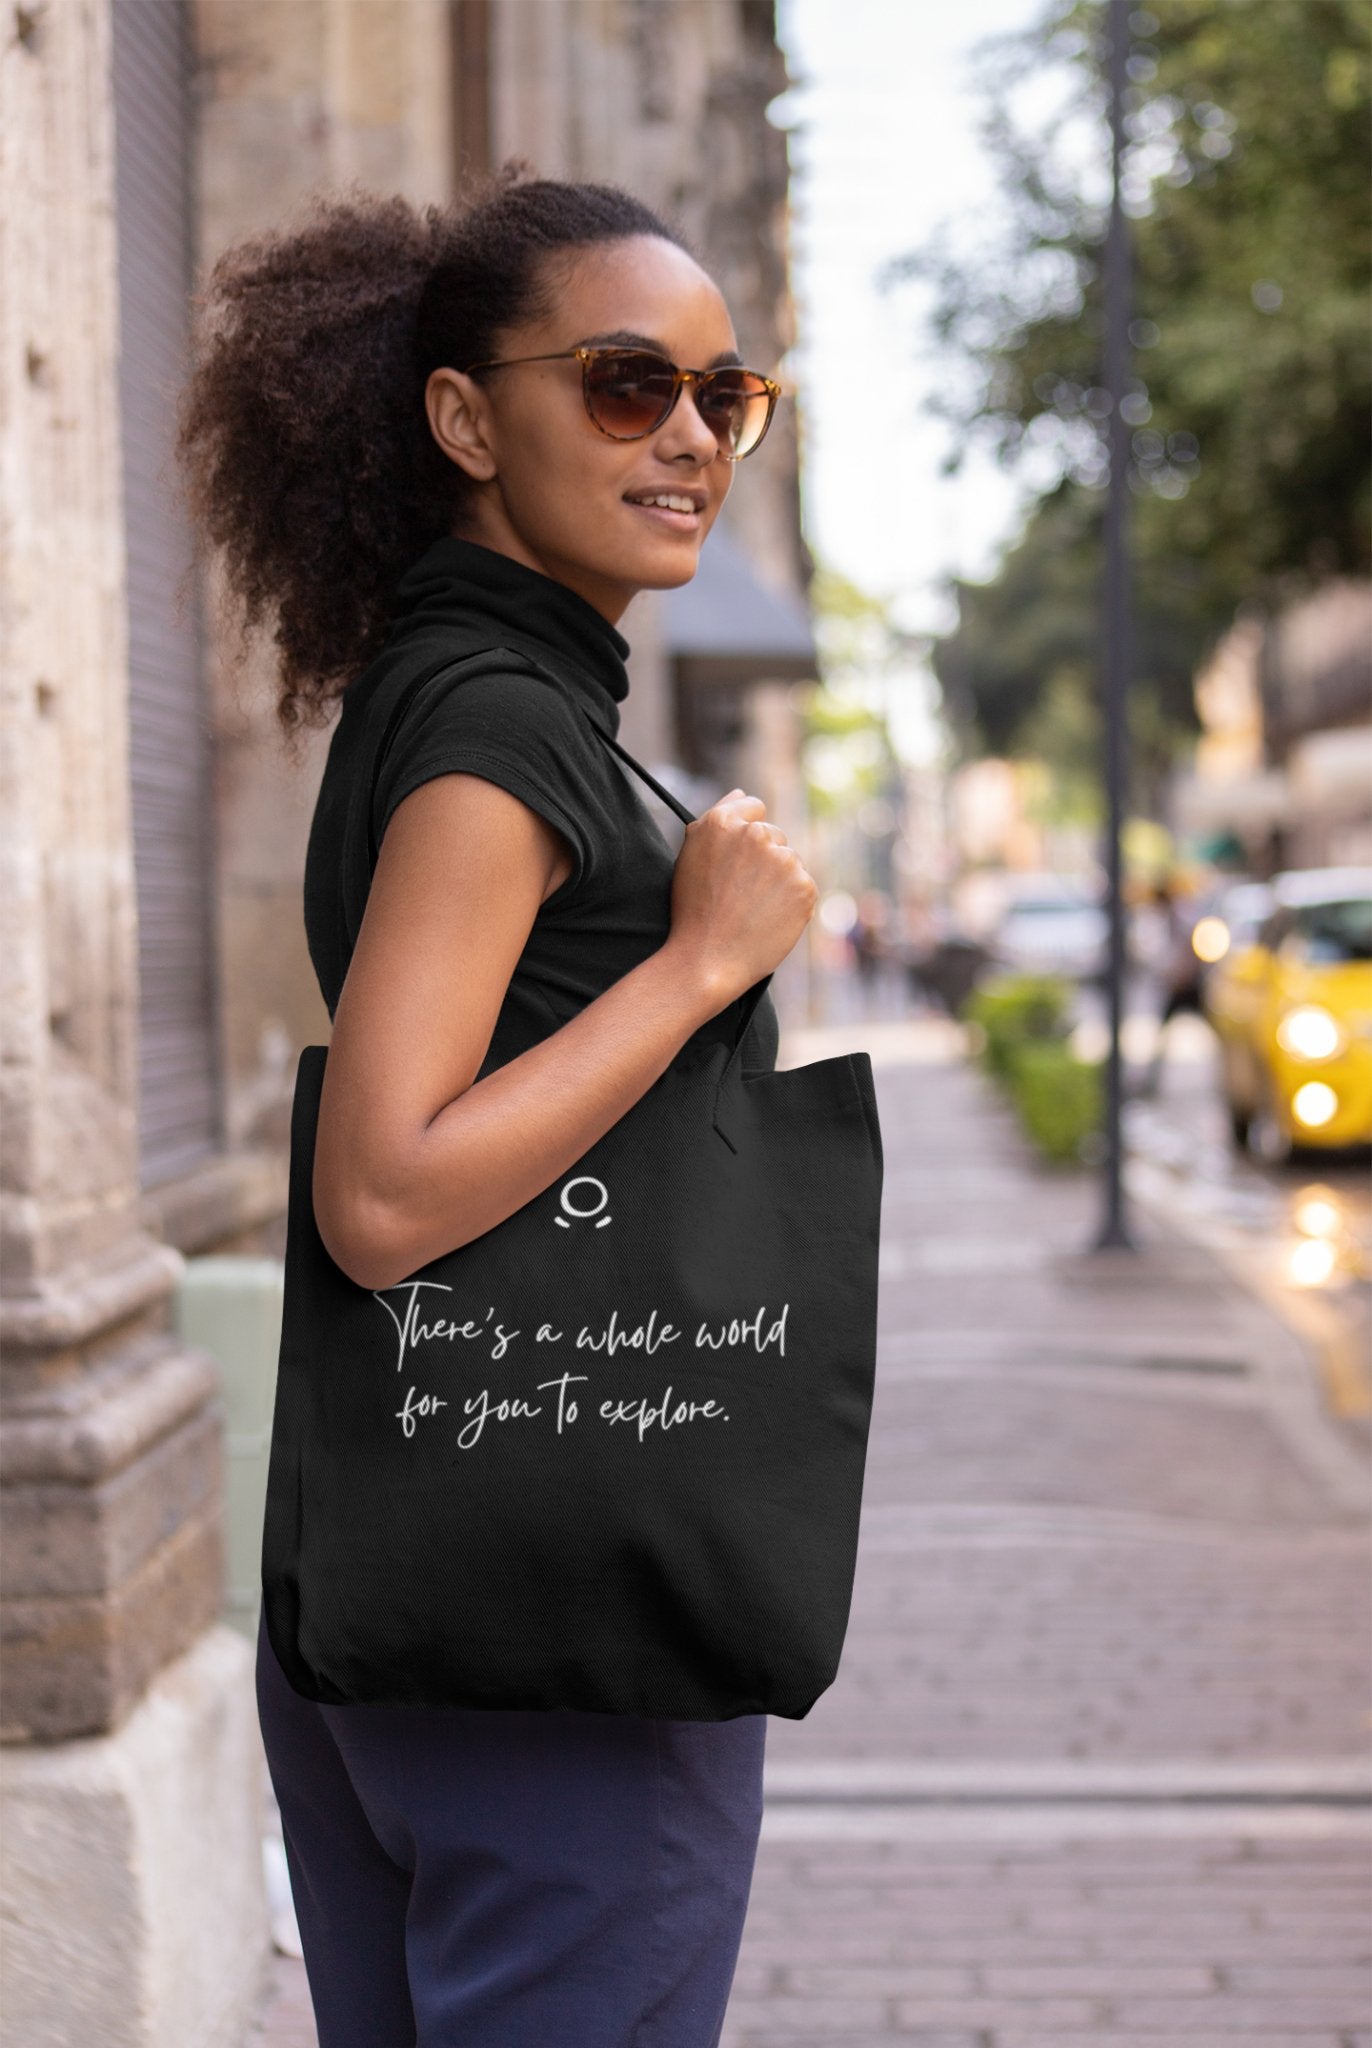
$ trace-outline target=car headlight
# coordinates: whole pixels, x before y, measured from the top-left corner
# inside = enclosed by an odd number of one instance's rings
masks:
[[[1338,1098],[1333,1089],[1324,1083],[1311,1081],[1297,1089],[1291,1103],[1292,1113],[1300,1124],[1312,1129],[1319,1128],[1329,1123],[1337,1113],[1339,1105]]]
[[[1343,1029],[1334,1015],[1323,1006],[1307,1004],[1295,1007],[1286,1013],[1277,1026],[1276,1037],[1283,1050],[1299,1059],[1315,1061],[1329,1058],[1341,1050],[1345,1042]]]

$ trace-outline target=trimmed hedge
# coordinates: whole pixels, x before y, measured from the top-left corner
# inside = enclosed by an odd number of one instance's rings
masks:
[[[978,1063],[1012,1099],[1027,1136],[1047,1161],[1075,1165],[1084,1161],[1103,1121],[1102,1065],[1080,1059],[1070,1046],[1071,985],[1053,976],[1001,975],[981,983],[961,1009],[962,1020],[974,1028]]]

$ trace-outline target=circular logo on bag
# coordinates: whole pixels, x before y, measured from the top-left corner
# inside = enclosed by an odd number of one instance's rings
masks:
[[[608,1190],[602,1182],[592,1176],[578,1176],[565,1183],[560,1191],[560,1205],[564,1213],[553,1220],[562,1228],[571,1228],[571,1221],[597,1219],[595,1228],[606,1227],[612,1220],[608,1214],[599,1215],[608,1203]],[[598,1191],[598,1196],[589,1207],[577,1207],[570,1198],[572,1189],[583,1187]]]

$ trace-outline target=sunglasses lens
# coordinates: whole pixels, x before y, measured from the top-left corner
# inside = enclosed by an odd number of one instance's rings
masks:
[[[670,366],[661,359],[646,353],[602,354],[587,367],[586,392],[593,418],[608,434],[634,439],[652,430],[669,411],[675,385]]]
[[[738,460],[756,446],[768,424],[770,415],[770,398],[766,384],[752,372],[725,368],[706,377],[699,387],[698,405],[702,416],[714,431],[722,449]]]
[[[641,438],[662,423],[671,411],[675,385],[672,365],[661,357],[644,352],[622,351],[602,353],[587,366],[585,385],[590,412],[598,425],[608,434],[622,438]],[[767,385],[754,373],[730,367],[708,374],[695,388],[698,408],[725,453],[737,459],[754,449],[768,425],[771,406]]]

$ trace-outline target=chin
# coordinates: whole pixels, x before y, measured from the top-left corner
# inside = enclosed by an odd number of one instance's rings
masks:
[[[675,589],[691,581],[697,573],[699,565],[699,542],[691,550],[683,548],[679,551],[679,558],[674,564],[664,563],[661,567],[653,568],[646,565],[642,574],[637,580],[642,589]]]
[[[629,565],[635,582],[644,589],[673,589],[692,581],[698,570],[701,549],[711,528],[708,524],[697,535],[666,536],[655,546],[637,548]],[[621,557],[621,574],[625,565]]]

